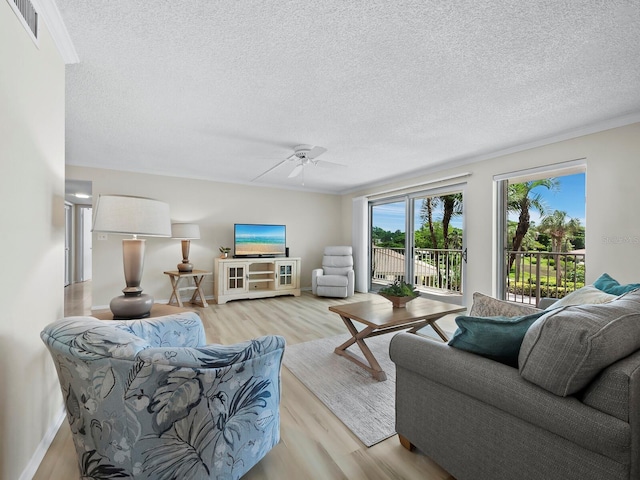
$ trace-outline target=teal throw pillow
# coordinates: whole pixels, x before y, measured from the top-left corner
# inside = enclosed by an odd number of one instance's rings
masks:
[[[603,273],[593,284],[596,288],[609,294],[618,296],[636,289],[640,288],[640,284],[632,284],[622,285],[606,273]]]
[[[514,317],[497,316],[489,317],[458,316],[455,320],[458,328],[448,344],[453,347],[490,358],[514,367],[518,367],[518,355],[524,336],[531,325],[540,317],[549,312],[541,311],[532,314]]]

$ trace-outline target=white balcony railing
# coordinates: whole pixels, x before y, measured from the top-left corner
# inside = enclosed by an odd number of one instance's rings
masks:
[[[585,253],[565,252],[507,251],[506,260],[509,271],[505,284],[505,298],[515,302],[537,305],[542,297],[560,298],[584,286],[585,272]]]
[[[414,285],[420,290],[434,289],[456,294],[462,294],[462,250],[456,249],[428,249],[414,248],[413,279],[406,279],[405,248],[372,247],[372,279],[374,283],[380,283],[384,284],[391,283],[396,280],[403,280]]]

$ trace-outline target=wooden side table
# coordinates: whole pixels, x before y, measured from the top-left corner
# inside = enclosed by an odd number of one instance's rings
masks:
[[[157,317],[174,314],[185,312],[193,312],[198,313],[196,310],[169,305],[161,304],[156,304],[154,303],[151,309],[149,318]],[[101,320],[113,320],[113,313],[108,310],[99,310],[101,311],[92,312],[90,315]]]
[[[189,302],[190,303],[203,307],[208,307],[201,285],[202,281],[205,276],[212,275],[212,272],[208,271],[194,269],[192,272],[170,271],[166,271],[163,273],[169,276],[173,290],[170,298],[168,304],[171,305],[175,302],[179,307],[183,307],[183,303],[180,296],[180,291],[193,290],[193,294]],[[180,287],[179,285],[182,278],[193,278],[195,285],[191,286]]]

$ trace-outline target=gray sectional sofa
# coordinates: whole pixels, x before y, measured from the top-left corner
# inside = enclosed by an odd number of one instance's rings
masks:
[[[390,355],[396,366],[396,429],[404,446],[411,448],[416,447],[459,480],[569,480],[640,479],[640,291],[634,291],[606,304],[561,307],[544,314],[527,330],[519,353],[518,368],[414,334],[400,333],[391,340]]]

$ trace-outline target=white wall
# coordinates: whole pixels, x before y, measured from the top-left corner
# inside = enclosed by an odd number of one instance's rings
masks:
[[[39,336],[43,326],[63,316],[64,244],[64,94],[64,65],[54,46],[44,23],[40,22],[40,45],[38,49],[18,22],[8,3],[0,0],[0,205],[0,223],[2,230],[0,237],[0,263],[4,272],[0,277],[0,387],[0,479],[18,479],[25,471],[45,434],[61,411],[62,399],[53,363]]]
[[[640,203],[640,123],[613,129],[486,160],[466,166],[442,170],[406,181],[373,188],[343,196],[343,230],[350,234],[352,198],[430,181],[470,171],[465,192],[465,231],[468,254],[466,297],[467,304],[472,292],[494,293],[496,260],[494,252],[494,175],[584,158],[587,164],[586,257],[587,282],[593,282],[602,272],[607,272],[622,283],[640,282],[640,219],[636,209]]]
[[[283,224],[287,225],[287,241],[291,257],[302,257],[301,287],[310,287],[312,269],[320,266],[324,245],[342,244],[345,238],[342,228],[342,205],[340,196],[215,182],[72,166],[67,166],[67,178],[93,181],[94,206],[99,194],[126,194],[153,198],[169,203],[173,222],[198,223],[201,231],[201,239],[191,241],[189,258],[194,268],[211,271],[220,246],[233,247],[233,223],[260,223]],[[92,305],[102,307],[108,305],[111,299],[120,294],[125,285],[122,264],[121,236],[109,235],[106,241],[98,240],[95,233],[93,239],[93,256]],[[145,292],[154,296],[155,300],[168,300],[171,293],[170,281],[163,271],[175,269],[182,259],[180,241],[166,238],[147,238],[144,271],[141,285]],[[213,294],[212,277],[207,277],[204,287],[207,297]]]

